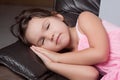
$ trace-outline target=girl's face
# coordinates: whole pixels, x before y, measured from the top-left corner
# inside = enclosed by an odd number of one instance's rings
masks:
[[[29,21],[25,36],[26,36],[27,40],[34,45],[39,46],[46,49],[54,51],[59,51],[68,46],[69,46],[70,40],[70,36],[69,29],[65,23],[64,23],[62,18],[55,17],[51,17],[41,18],[35,17],[33,18]]]

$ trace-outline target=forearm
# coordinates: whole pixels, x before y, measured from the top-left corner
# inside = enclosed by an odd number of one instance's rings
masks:
[[[58,62],[72,64],[89,65],[92,65],[106,61],[108,57],[108,51],[106,50],[107,51],[102,50],[98,49],[100,50],[94,50],[94,48],[89,48],[79,51],[75,52],[71,52],[62,54],[61,53],[57,60]]]
[[[71,80],[81,80],[79,79],[84,80],[97,80],[98,74],[98,72],[94,67],[90,66],[74,65],[67,64],[57,63],[51,63],[48,68],[53,71],[59,74],[60,74],[65,77]]]
[[[80,14],[78,18],[78,30],[84,34],[82,35],[85,35],[86,40],[85,38],[86,43],[88,40],[89,48],[76,52],[72,52],[64,54],[61,54],[57,61],[59,62],[73,64],[88,65],[93,65],[99,63],[105,62],[107,60],[109,51],[109,40],[108,35],[101,21],[98,17],[93,14],[89,12],[84,12]],[[83,43],[81,42],[80,42],[81,44]]]

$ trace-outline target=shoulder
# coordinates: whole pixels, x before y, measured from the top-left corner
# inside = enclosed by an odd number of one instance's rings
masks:
[[[81,21],[87,21],[96,20],[100,20],[100,18],[91,12],[87,11],[83,11],[85,12],[80,13],[78,17],[78,20]]]
[[[86,19],[90,18],[95,17],[93,18],[98,18],[96,15],[89,11],[85,11],[81,13],[80,12],[78,19],[85,19],[88,18]]]
[[[82,12],[80,15],[79,13],[78,20],[78,24],[82,26],[80,27],[85,26],[91,25],[91,26],[98,23],[101,23],[101,19],[97,16],[91,12],[87,11]]]

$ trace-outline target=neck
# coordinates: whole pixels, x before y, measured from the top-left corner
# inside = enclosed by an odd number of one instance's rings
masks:
[[[78,42],[79,41],[78,36],[76,30],[76,28],[74,27],[69,29],[70,33],[70,39],[71,37],[70,45],[67,47],[73,50],[71,51],[73,51],[77,50]]]

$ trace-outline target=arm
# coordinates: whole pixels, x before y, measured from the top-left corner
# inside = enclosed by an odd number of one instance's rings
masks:
[[[98,72],[94,67],[90,66],[76,65],[67,64],[59,63],[51,63],[48,68],[53,71],[71,80],[81,80],[79,79],[84,80],[97,80],[99,73]]]
[[[49,69],[67,78],[71,80],[80,80],[78,79],[85,80],[97,80],[98,76],[98,72],[94,67],[90,66],[75,65],[66,64],[62,63],[58,63],[54,62],[48,58],[48,57],[43,54],[42,54],[34,48],[31,48],[43,61],[47,67]]]
[[[109,51],[109,43],[107,34],[103,26],[101,21],[98,17],[93,14],[89,12],[84,12],[82,13],[81,13],[78,19],[79,30],[81,30],[87,37],[89,42],[90,48],[85,49],[80,51],[67,53],[65,54],[61,54],[57,61],[60,62],[64,63],[77,64],[91,65],[99,63],[104,62],[107,60]]]

